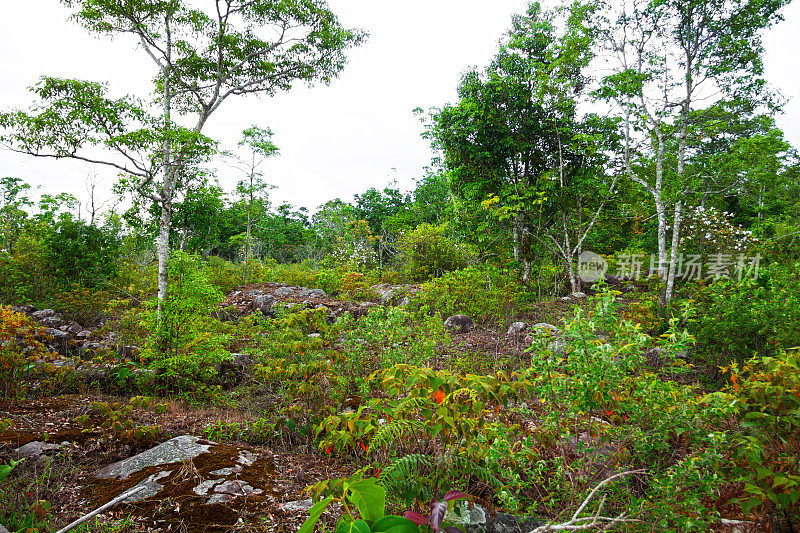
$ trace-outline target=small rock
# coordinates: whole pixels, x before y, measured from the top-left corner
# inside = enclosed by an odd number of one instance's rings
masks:
[[[88,330],[80,330],[76,335],[76,337],[81,339],[85,339],[90,337],[92,333],[92,331]]]
[[[38,441],[33,441],[22,446],[13,451],[12,455],[16,458],[37,458],[43,455],[47,452],[62,448],[62,444],[50,444]]]
[[[554,337],[560,335],[561,332],[559,328],[551,324],[547,323],[538,323],[533,325],[532,329],[535,333],[540,334],[548,334]]]
[[[561,301],[565,301],[568,302],[573,300],[568,296],[563,296],[565,297],[561,297]]]
[[[285,512],[291,512],[306,511],[310,510],[313,505],[312,499],[306,499],[304,500],[292,501],[279,504],[279,509]]]
[[[218,484],[223,480],[220,479],[215,479],[211,480],[204,480],[197,486],[192,489],[194,493],[200,496],[205,496]],[[214,472],[212,472],[213,475],[218,475]]]
[[[467,333],[473,330],[475,327],[474,321],[468,316],[458,314],[460,315],[454,315],[446,319],[444,323],[444,328],[457,333]]]
[[[52,336],[54,339],[59,340],[69,338],[70,334],[59,329],[49,328],[42,328],[42,332],[46,335]]]
[[[525,332],[529,329],[529,324],[519,321],[511,324],[507,331],[507,336],[514,338],[519,338],[523,336]]]
[[[36,319],[41,319],[51,317],[52,317],[57,313],[52,309],[45,309],[31,313],[31,316]]]
[[[321,336],[321,334],[319,333],[314,333],[306,335],[308,336],[306,337],[310,338],[320,338]]]
[[[215,494],[210,497],[206,503],[209,505],[215,504],[226,503],[231,501],[236,497],[229,494]]]
[[[573,292],[570,296],[574,299],[583,299],[587,298],[587,295],[583,292]]]
[[[62,318],[59,316],[54,316],[48,317],[43,318],[39,321],[42,325],[55,328],[59,328],[63,322]]]
[[[10,533],[9,530],[4,527],[5,526],[0,525],[0,533]]]
[[[35,307],[31,305],[25,305],[13,306],[12,305],[11,310],[18,313],[30,314],[35,311]]]
[[[234,496],[247,496],[259,494],[263,491],[259,489],[254,489],[252,486],[245,482],[240,480],[228,480],[230,481],[225,481],[215,486],[214,491],[217,493],[221,493],[230,494]]]
[[[239,456],[236,461],[238,464],[246,466],[251,466],[257,461],[258,457],[256,454],[248,450],[242,450],[239,452]]]

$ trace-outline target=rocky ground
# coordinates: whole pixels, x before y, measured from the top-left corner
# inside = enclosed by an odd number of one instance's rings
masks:
[[[194,407],[176,399],[166,401],[163,412],[132,408],[124,414],[137,427],[158,429],[152,433],[136,434],[111,424],[99,412],[97,405],[127,405],[129,398],[99,394],[61,396],[28,401],[0,402],[0,419],[12,422],[11,428],[0,433],[0,463],[8,459],[24,459],[31,490],[39,491],[35,499],[46,499],[61,525],[133,489],[141,489],[103,515],[103,521],[128,516],[138,529],[156,531],[226,531],[230,530],[295,531],[306,516],[310,504],[302,490],[312,482],[348,474],[353,466],[306,452],[305,444],[294,447],[292,453],[278,452],[266,446],[238,443],[234,439],[221,443],[202,431],[216,420],[229,420],[248,416],[235,410]],[[521,360],[536,331],[558,336],[557,320],[586,299],[584,295],[543,303],[533,314],[505,329],[478,326],[472,318],[459,315],[447,319],[446,326],[453,334],[440,346],[433,366],[446,367],[450,358],[480,355],[481,361]],[[348,312],[359,317],[375,306],[385,304],[404,305],[419,287],[380,285],[372,288],[381,298],[376,302],[339,301],[318,290],[266,282],[233,291],[220,306],[220,318],[233,320],[250,313],[272,314],[278,306],[299,305],[308,308],[324,308],[331,319]],[[38,310],[23,306],[14,309],[26,313],[45,327],[41,340],[59,355],[39,364],[68,366],[95,378],[101,386],[111,367],[92,358],[99,351],[110,350],[122,358],[135,358],[139,348],[120,343],[113,334],[103,333],[102,322],[91,328],[66,320],[54,310]],[[511,531],[521,526],[508,516],[497,520],[498,529],[505,519]],[[42,475],[49,481],[41,484]]]

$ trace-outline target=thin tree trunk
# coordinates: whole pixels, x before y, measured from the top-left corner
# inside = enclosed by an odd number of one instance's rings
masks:
[[[680,227],[682,222],[682,201],[678,200],[676,203],[673,223],[672,242],[672,247],[669,265],[668,275],[664,298],[665,304],[669,304],[673,296],[679,246]]]
[[[169,137],[165,134],[171,129],[171,32],[169,22],[169,15],[167,15],[165,24],[166,30],[166,62],[164,66],[164,87],[163,91],[164,99],[164,131],[165,135],[163,151],[163,189],[161,197],[161,212],[159,224],[159,232],[156,244],[158,261],[158,308],[157,313],[159,328],[162,323],[164,302],[167,296],[168,282],[168,263],[170,254],[169,243],[171,224],[171,205],[174,194],[175,185],[171,157],[171,147]]]

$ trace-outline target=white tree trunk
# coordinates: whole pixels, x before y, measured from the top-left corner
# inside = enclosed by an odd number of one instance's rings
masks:
[[[680,228],[682,221],[682,201],[678,200],[676,203],[673,224],[672,240],[671,244],[672,248],[670,258],[667,281],[664,299],[665,304],[669,304],[673,296],[675,279],[677,266],[677,260],[680,242]]]
[[[166,134],[171,127],[171,78],[171,32],[169,22],[169,15],[166,19],[166,63],[163,68],[164,75],[163,104],[163,116],[165,132],[162,167],[163,179],[163,187],[161,193],[161,213],[159,221],[159,232],[156,243],[158,263],[158,292],[157,296],[158,304],[157,315],[159,327],[162,323],[164,302],[167,296],[168,282],[168,265],[170,254],[169,240],[171,227],[171,209],[175,186],[174,180],[175,176],[172,166],[171,147],[169,138]]]

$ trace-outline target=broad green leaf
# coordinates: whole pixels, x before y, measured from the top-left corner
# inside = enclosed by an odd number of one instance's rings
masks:
[[[375,522],[371,529],[373,533],[417,533],[419,530],[418,526],[412,521],[407,518],[394,515],[388,515]]]
[[[309,517],[302,525],[298,531],[298,533],[313,533],[314,527],[323,512],[333,500],[333,497],[327,497],[316,504],[309,510]]]
[[[335,533],[371,533],[369,527],[365,521],[360,519],[355,520],[346,520],[340,521],[336,528]]]
[[[384,488],[377,484],[377,478],[367,478],[355,482],[350,485],[348,494],[348,498],[357,508],[363,519],[376,521],[384,516],[385,502],[386,497]]]

